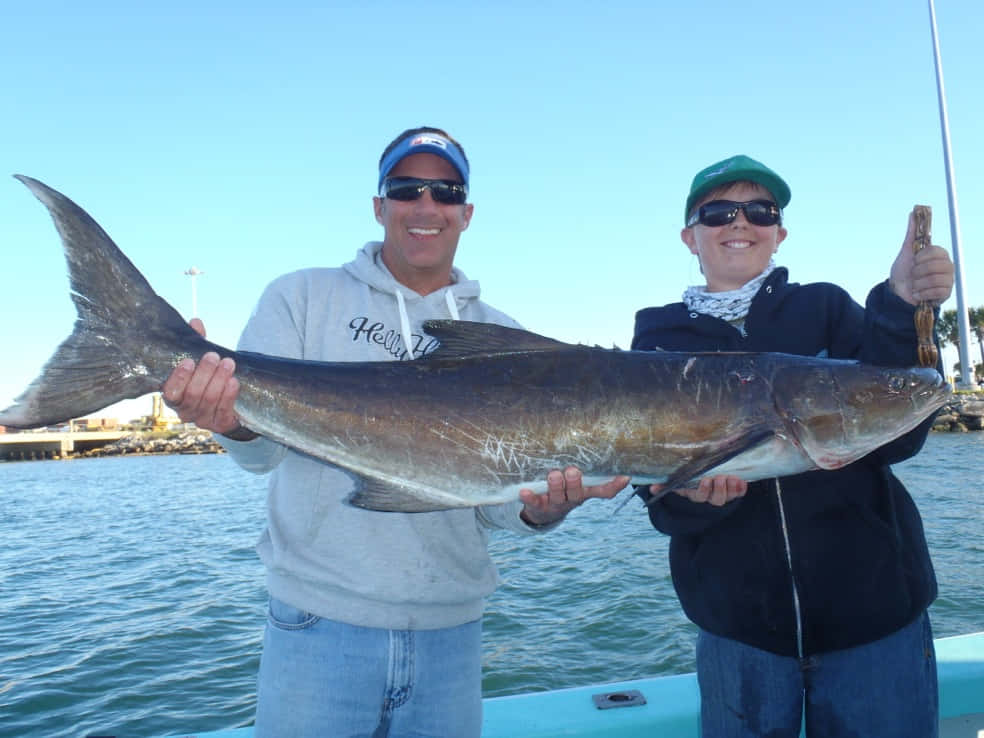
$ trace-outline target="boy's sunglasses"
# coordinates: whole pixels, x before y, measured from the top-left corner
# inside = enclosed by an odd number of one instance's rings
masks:
[[[429,189],[432,197],[435,202],[448,205],[456,205],[465,204],[467,197],[467,186],[462,183],[449,180],[435,179],[425,179],[410,177],[391,177],[384,180],[381,193],[383,197],[401,201],[413,201],[422,197],[424,190]]]
[[[775,202],[763,199],[741,202],[725,200],[715,200],[704,204],[687,220],[687,228],[699,223],[705,226],[716,227],[726,225],[734,221],[739,211],[743,211],[748,222],[757,226],[770,226],[780,224],[782,214],[781,210]]]

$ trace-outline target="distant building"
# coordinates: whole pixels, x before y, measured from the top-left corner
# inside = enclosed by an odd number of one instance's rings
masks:
[[[90,431],[99,430],[109,431],[118,429],[120,424],[117,418],[87,418],[82,421],[76,421],[77,424],[81,422],[85,423],[85,429]]]

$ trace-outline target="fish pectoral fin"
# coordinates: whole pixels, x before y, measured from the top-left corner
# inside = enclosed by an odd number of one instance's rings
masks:
[[[383,512],[400,512],[405,513],[432,512],[470,506],[465,504],[453,504],[453,501],[444,501],[433,499],[422,499],[419,491],[378,479],[359,477],[359,488],[345,499],[352,506],[368,510]]]
[[[729,460],[770,440],[776,434],[770,429],[765,429],[746,434],[735,440],[717,447],[710,453],[699,457],[680,467],[671,474],[659,492],[650,496],[645,502],[646,507],[650,506],[666,494],[683,487],[689,482],[700,477]]]

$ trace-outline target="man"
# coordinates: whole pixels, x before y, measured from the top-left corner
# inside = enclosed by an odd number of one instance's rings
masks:
[[[629,480],[623,476],[597,487],[582,487],[578,469],[551,472],[543,496],[524,490],[516,504],[418,514],[376,513],[347,506],[342,500],[352,491],[352,480],[341,470],[254,434],[240,425],[233,408],[238,388],[233,360],[212,354],[180,364],[164,386],[164,397],[183,420],[224,435],[229,454],[247,471],[271,472],[267,526],[258,545],[271,597],[258,683],[256,736],[479,736],[481,727],[481,616],[484,598],[494,590],[498,577],[487,550],[488,528],[503,528],[525,533],[549,528],[589,497],[612,498]],[[517,326],[513,320],[479,300],[479,285],[452,266],[460,235],[470,224],[474,206],[466,201],[470,166],[461,146],[443,130],[426,127],[404,131],[385,149],[379,163],[379,195],[373,198],[374,217],[384,227],[384,241],[367,243],[350,263],[335,269],[306,269],[280,277],[267,288],[242,335],[238,348],[292,358],[340,361],[414,360],[437,346],[420,328],[424,319],[450,318]]]

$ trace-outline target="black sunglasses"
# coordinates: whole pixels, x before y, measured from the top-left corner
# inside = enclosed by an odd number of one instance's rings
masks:
[[[765,199],[758,199],[745,202],[741,202],[726,200],[715,200],[704,204],[687,220],[687,228],[699,223],[705,226],[716,227],[726,225],[734,221],[739,211],[743,211],[748,222],[757,226],[769,226],[781,224],[782,212],[776,203]]]
[[[391,177],[384,180],[380,194],[384,197],[400,201],[413,201],[422,197],[424,190],[429,189],[433,200],[439,204],[454,205],[460,205],[465,203],[467,198],[467,186],[462,183],[449,180],[435,179],[425,179],[410,177]]]

